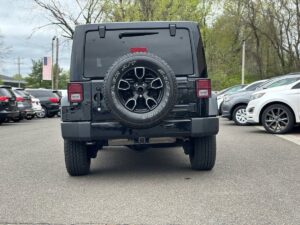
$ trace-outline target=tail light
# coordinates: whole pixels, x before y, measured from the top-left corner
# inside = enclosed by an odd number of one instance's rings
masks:
[[[198,98],[210,98],[211,96],[211,80],[209,79],[198,79],[200,80],[196,80],[196,94]]]
[[[83,88],[82,84],[76,83],[69,83],[68,88],[68,98],[69,102],[74,103],[78,103],[83,101]]]
[[[24,102],[24,98],[22,97],[16,97],[16,101],[19,102]]]
[[[10,99],[6,96],[0,96],[0,102],[8,102],[9,100]]]
[[[52,103],[58,103],[59,101],[59,99],[54,97],[50,97],[52,98],[49,98],[49,101]]]
[[[130,52],[133,53],[142,52],[146,52],[147,54],[148,50],[148,49],[144,47],[133,47],[135,48],[130,48]]]

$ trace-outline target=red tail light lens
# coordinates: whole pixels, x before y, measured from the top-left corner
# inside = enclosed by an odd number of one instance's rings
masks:
[[[10,99],[6,96],[0,96],[0,102],[8,102],[9,100]]]
[[[135,48],[131,48],[130,51],[131,53],[144,52],[148,52],[148,49],[144,47],[133,47]]]
[[[58,103],[59,101],[59,99],[54,97],[50,97],[52,98],[49,98],[49,101],[52,103]]]
[[[22,97],[16,97],[16,101],[19,102],[24,102],[24,98]]]
[[[69,83],[68,88],[68,98],[69,102],[74,103],[78,103],[83,101],[83,88],[82,84],[76,83]]]
[[[196,80],[196,94],[198,98],[210,98],[211,96],[211,80],[209,79],[198,79],[200,80]]]

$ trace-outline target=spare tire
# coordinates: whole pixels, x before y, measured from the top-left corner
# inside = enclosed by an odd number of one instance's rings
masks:
[[[173,108],[177,100],[177,86],[175,74],[167,63],[159,57],[149,53],[132,53],[122,57],[115,62],[109,70],[105,77],[103,94],[106,105],[113,115],[124,125],[133,128],[147,128],[152,127],[160,123],[168,114]]]

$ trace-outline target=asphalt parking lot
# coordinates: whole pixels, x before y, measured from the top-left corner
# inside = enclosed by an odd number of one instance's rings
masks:
[[[63,151],[63,142],[60,135],[59,118],[36,120],[5,124],[0,127],[0,166],[0,224],[38,224],[42,223],[57,224],[134,224],[138,225],[147,224],[176,224],[180,225],[215,224],[300,224],[300,145],[277,136],[268,134],[254,126],[242,127],[235,126],[230,122],[222,119],[220,133],[218,137],[218,150],[216,166],[212,172],[196,172],[189,169],[188,158],[180,148],[155,149],[140,153],[121,147],[107,148],[99,153],[97,159],[93,161],[91,175],[84,177],[69,177],[65,169]],[[300,136],[295,132],[294,137]]]

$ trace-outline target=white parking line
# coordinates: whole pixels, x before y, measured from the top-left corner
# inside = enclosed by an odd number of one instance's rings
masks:
[[[284,135],[274,135],[276,136],[291,142],[296,144],[300,146],[300,134],[286,134]],[[266,131],[265,130],[263,127],[259,126],[254,126],[257,128],[260,130]]]

